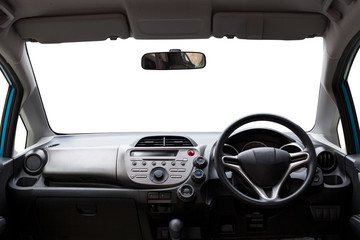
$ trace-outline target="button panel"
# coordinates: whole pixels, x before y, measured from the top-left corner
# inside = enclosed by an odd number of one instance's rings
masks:
[[[135,148],[130,148],[126,150],[125,161],[125,166],[130,180],[136,183],[146,185],[152,185],[171,186],[180,184],[190,177],[194,167],[193,160],[200,156],[200,152],[198,148],[194,147],[170,148],[163,148],[153,147],[141,148],[137,147]],[[131,151],[142,151],[146,154],[139,156],[132,156]],[[177,153],[170,156],[166,156],[166,152],[171,151]],[[189,151],[194,154],[188,155]],[[157,152],[160,156],[155,156]],[[161,151],[165,151],[163,155]],[[146,155],[147,151],[150,155]],[[161,173],[157,170],[161,169]]]
[[[135,178],[147,178],[147,175],[146,175],[138,174],[140,175],[135,175]]]
[[[148,172],[148,169],[146,168],[132,168],[131,171],[134,172]]]
[[[169,171],[172,172],[186,172],[186,168],[170,168]]]
[[[170,175],[171,178],[181,178],[183,176],[179,175]]]
[[[147,197],[148,203],[169,203],[171,202],[172,194],[171,192],[148,192]]]

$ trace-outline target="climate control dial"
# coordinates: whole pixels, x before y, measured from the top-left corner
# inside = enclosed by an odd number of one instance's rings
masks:
[[[193,187],[191,185],[185,184],[178,189],[177,194],[179,198],[180,199],[185,202],[190,202],[195,199],[195,191]]]
[[[207,161],[204,157],[200,156],[196,158],[195,158],[193,162],[194,166],[200,169],[202,169],[206,167],[207,165]]]
[[[204,181],[206,177],[204,171],[200,169],[196,169],[193,173],[192,176],[192,180],[195,182],[200,183]]]

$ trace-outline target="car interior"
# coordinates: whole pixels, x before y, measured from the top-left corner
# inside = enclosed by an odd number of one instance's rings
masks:
[[[136,239],[151,240],[210,239],[337,240],[360,239],[360,134],[356,108],[356,87],[348,79],[355,67],[356,56],[360,45],[360,0],[106,0],[102,1],[68,0],[0,0],[0,68],[5,80],[2,112],[0,134],[0,240],[95,240]],[[145,121],[151,126],[151,121],[158,112],[173,114],[180,120],[215,125],[219,116],[228,115],[232,120],[220,131],[191,130],[168,130],[165,125],[172,122],[171,118],[159,124],[164,129],[146,131],[127,128],[123,131],[81,132],[57,131],[52,123],[54,118],[51,111],[58,112],[68,108],[65,102],[74,87],[46,79],[55,89],[48,93],[43,85],[41,67],[36,59],[36,48],[65,46],[91,42],[115,42],[120,45],[133,41],[146,43],[149,54],[145,52],[135,65],[148,76],[158,73],[171,78],[184,72],[198,74],[214,66],[210,55],[200,49],[163,49],[159,52],[152,48],[152,42],[201,40],[205,42],[223,38],[241,46],[243,40],[253,43],[269,42],[282,44],[322,39],[322,65],[312,87],[317,94],[317,102],[310,104],[305,103],[309,91],[277,87],[269,80],[258,88],[276,95],[296,92],[301,97],[283,97],[278,107],[297,100],[303,105],[289,108],[285,115],[278,112],[253,112],[235,117],[221,106],[195,100],[178,108],[170,108],[161,101],[155,103],[157,110],[132,119],[135,125]],[[223,98],[235,111],[240,104],[231,100],[251,92],[246,81],[241,81],[241,75],[230,75],[226,69],[218,69],[221,77],[216,79],[219,94],[207,94],[205,89],[188,87],[192,93],[184,93],[175,87],[168,94],[184,99],[197,95],[214,99]],[[141,93],[131,93],[128,102],[114,103],[120,117],[131,119],[132,114],[122,110],[127,105],[137,113],[142,111],[131,105],[135,98],[141,98]],[[316,107],[311,128],[306,129],[290,116],[298,115],[306,119],[311,117],[299,112]],[[88,86],[84,83],[71,104],[83,103],[75,112],[82,114],[87,107],[83,95]],[[73,52],[67,52],[67,58],[61,66],[55,63],[56,72],[49,70],[51,78],[68,70],[66,63],[76,56]],[[312,58],[310,52],[304,63],[293,63],[295,69],[288,78],[289,83],[299,74],[306,72],[305,63]],[[15,146],[20,123],[24,126],[26,136],[23,149],[18,151]],[[221,94],[221,84],[232,77],[239,83]],[[262,57],[260,51],[252,53],[259,59],[250,63],[260,72],[266,67],[259,64]],[[258,102],[270,102],[272,98],[254,98],[245,100],[250,108]],[[56,93],[59,107],[53,107],[47,100]],[[151,88],[163,88],[153,83],[147,91],[171,103],[166,97],[151,92]],[[69,115],[58,121],[77,121],[77,114]],[[105,64],[105,59],[94,58],[95,65]],[[106,126],[109,119],[104,115],[99,124]],[[99,102],[104,98],[93,94],[92,99]],[[204,105],[211,110],[198,115]],[[47,51],[54,59],[59,58],[56,52]],[[41,57],[44,62],[52,63],[53,58]],[[287,69],[279,62],[279,74]],[[92,73],[95,67],[88,67],[86,71]],[[305,79],[296,82],[305,85]],[[143,98],[144,107],[149,99]],[[88,48],[89,53],[96,50]]]

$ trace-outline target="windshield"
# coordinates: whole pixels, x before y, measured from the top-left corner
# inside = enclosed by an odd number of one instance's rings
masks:
[[[202,40],[139,40],[131,39],[111,41],[53,44],[27,43],[28,50],[50,126],[55,132],[64,133],[116,132],[186,131],[222,131],[230,124],[241,117],[255,113],[270,113],[284,116],[297,123],[306,130],[310,130],[314,125],[322,64],[323,44],[322,37],[297,41],[279,41],[224,39],[211,38]],[[141,68],[141,59],[144,53],[169,51],[171,49],[180,49],[184,51],[203,52],[206,56],[206,67],[202,69],[165,71],[145,70]]]

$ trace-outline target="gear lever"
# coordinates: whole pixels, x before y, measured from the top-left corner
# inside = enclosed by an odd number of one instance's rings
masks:
[[[169,231],[171,240],[180,240],[181,234],[184,224],[180,219],[174,219],[169,222]]]

